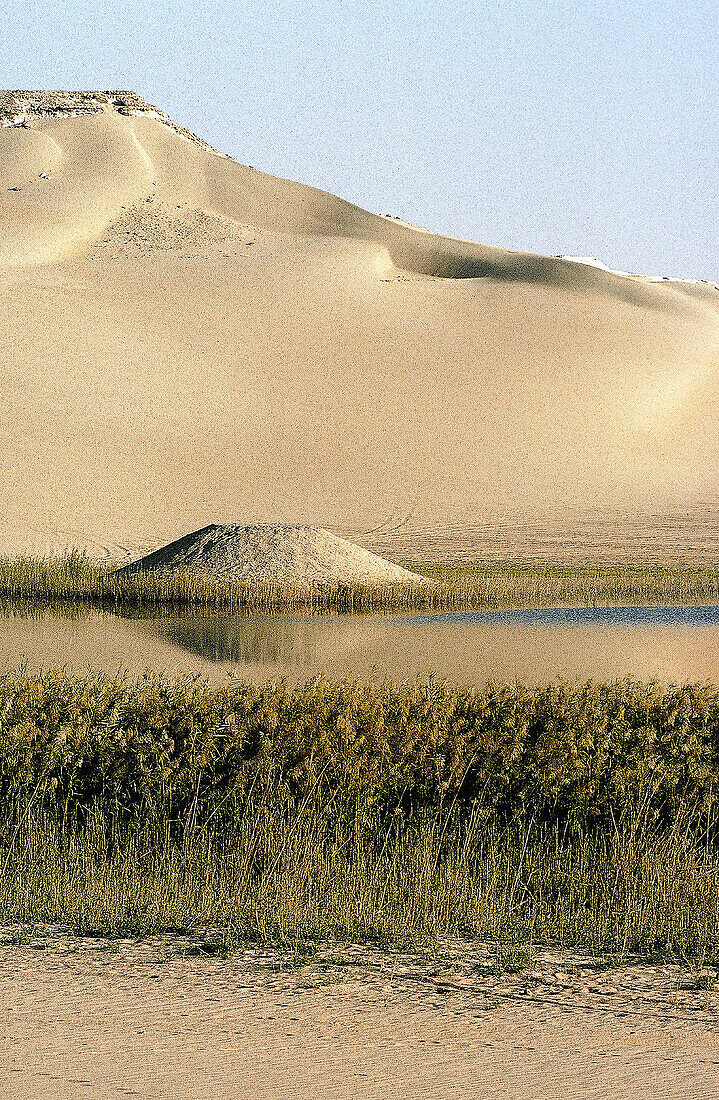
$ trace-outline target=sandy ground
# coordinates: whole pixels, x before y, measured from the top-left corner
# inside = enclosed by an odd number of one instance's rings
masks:
[[[557,544],[559,556],[578,553],[577,522],[599,508],[609,517],[609,546],[635,558],[646,550],[632,537],[632,516],[683,517],[674,544],[680,553],[695,541],[695,520],[719,500],[719,382],[719,293],[712,284],[651,281],[556,257],[543,257],[437,236],[365,211],[321,191],[263,174],[190,141],[158,117],[106,105],[98,112],[77,117],[40,117],[0,128],[0,437],[1,549],[45,551],[81,545],[99,556],[133,557],[211,522],[319,524],[393,558],[400,545],[448,554],[474,531],[474,555],[483,553],[481,532],[488,533],[490,555],[512,546]]]
[[[7,1100],[106,1100],[128,1096],[159,1100],[272,1100],[282,1098],[498,1098],[716,1097],[719,1069],[716,994],[696,988],[700,974],[678,966],[649,966],[636,960],[608,970],[599,959],[540,951],[522,974],[492,974],[487,949],[458,943],[441,958],[391,954],[355,947],[326,951],[305,964],[280,953],[248,950],[227,959],[205,955],[196,941],[171,936],[142,941],[107,941],[34,933],[25,947],[6,942],[0,949],[0,1089]]]

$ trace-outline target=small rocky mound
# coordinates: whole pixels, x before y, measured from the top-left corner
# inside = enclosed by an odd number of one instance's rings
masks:
[[[425,579],[319,527],[304,525],[222,525],[212,524],[179,539],[122,568],[119,574],[159,571],[181,571],[223,580],[271,582],[282,584],[412,585],[428,583]]]
[[[95,114],[110,108],[125,116],[147,116],[158,120],[193,143],[217,155],[225,156],[189,130],[176,124],[159,108],[147,102],[134,92],[128,90],[88,91],[0,90],[0,126],[27,126],[34,119],[78,117]]]

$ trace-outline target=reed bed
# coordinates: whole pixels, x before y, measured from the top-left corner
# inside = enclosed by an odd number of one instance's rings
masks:
[[[668,567],[660,566],[540,564],[418,563],[405,562],[403,567],[419,572],[438,585],[441,591],[452,592],[473,606],[482,607],[535,606],[567,603],[589,605],[638,603],[678,604],[701,603],[714,604],[719,602],[719,567]]]
[[[459,689],[432,681],[409,684],[314,681],[294,690],[279,682],[259,686],[233,681],[218,689],[194,679],[80,677],[15,673],[0,678],[0,920],[6,923],[52,922],[109,935],[220,927],[227,940],[362,939],[407,944],[442,935],[463,934],[514,942],[527,940],[719,959],[719,861],[716,794],[719,777],[719,688],[698,685],[667,689],[629,681],[601,684]]]
[[[0,598],[46,601],[63,600],[101,604],[147,605],[192,604],[226,609],[265,612],[285,609],[350,612],[412,609],[432,611],[566,604],[597,605],[619,603],[719,603],[719,568],[610,567],[600,566],[437,564],[405,562],[400,564],[426,577],[425,583],[414,585],[285,585],[261,581],[248,582],[220,580],[200,574],[180,571],[116,573],[113,564],[100,564],[73,552],[58,558],[0,558]]]

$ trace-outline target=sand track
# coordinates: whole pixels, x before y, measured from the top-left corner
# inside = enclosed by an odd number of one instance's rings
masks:
[[[380,528],[387,536],[371,548],[392,554],[394,536],[426,538],[441,529],[446,545],[469,527],[542,523],[551,514],[571,519],[601,508],[629,531],[633,514],[687,514],[687,540],[697,515],[719,500],[719,293],[712,285],[652,281],[557,257],[542,257],[439,236],[369,212],[319,190],[269,176],[215,153],[128,92],[75,97],[30,92],[0,99],[0,380],[2,403],[0,489],[6,505],[0,526],[0,546],[9,551],[65,548],[71,531],[75,545],[141,552],[209,522],[312,523],[357,536]]]

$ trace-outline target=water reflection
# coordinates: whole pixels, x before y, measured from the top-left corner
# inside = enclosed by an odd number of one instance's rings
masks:
[[[302,643],[301,623],[290,618],[276,617],[252,617],[228,614],[187,615],[181,614],[138,620],[138,624],[158,634],[192,653],[211,660],[239,664],[288,664],[304,658],[311,660],[311,645],[308,653]]]
[[[666,681],[719,680],[719,607],[677,607],[549,608],[469,613],[353,616],[295,614],[254,616],[198,610],[129,612],[76,606],[41,607],[7,603],[0,607],[0,667],[61,667],[82,672],[91,667],[113,673],[121,669],[135,675],[149,668],[173,675],[191,673],[217,680],[233,673],[254,680],[282,676],[293,682],[321,674],[332,677],[373,675],[404,679],[433,674],[460,682],[484,683],[489,679],[537,683],[563,676],[572,679],[655,678]]]

